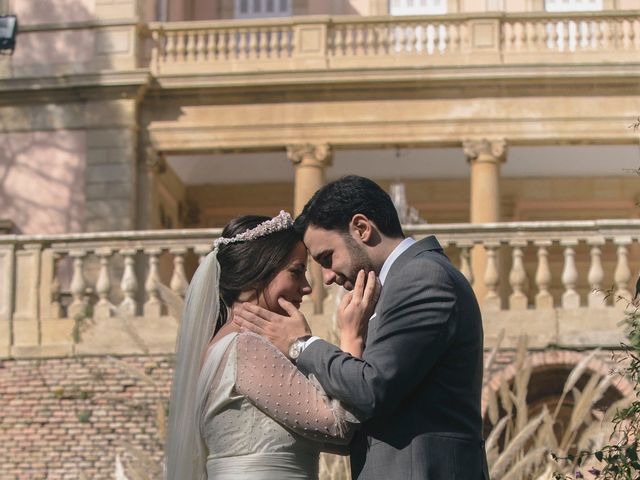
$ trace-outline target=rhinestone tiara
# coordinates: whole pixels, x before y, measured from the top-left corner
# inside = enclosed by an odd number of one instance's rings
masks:
[[[214,249],[216,249],[221,245],[249,241],[280,231],[285,230],[293,226],[293,219],[289,213],[281,210],[279,214],[271,219],[263,222],[251,229],[229,238],[225,237],[220,237],[213,242]]]

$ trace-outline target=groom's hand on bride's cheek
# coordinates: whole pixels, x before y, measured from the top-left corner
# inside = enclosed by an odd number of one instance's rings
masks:
[[[288,355],[289,346],[298,338],[306,335],[310,335],[311,331],[305,317],[294,305],[280,297],[279,304],[288,315],[282,315],[275,313],[253,304],[243,304],[238,308],[234,309],[234,322],[240,327],[241,331],[249,331],[260,335],[266,338],[284,354]]]

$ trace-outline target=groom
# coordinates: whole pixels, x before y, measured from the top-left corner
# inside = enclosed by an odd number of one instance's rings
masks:
[[[369,323],[362,358],[357,358],[316,337],[308,338],[309,329],[302,314],[282,316],[254,308],[243,315],[245,328],[264,334],[287,355],[291,356],[303,373],[315,375],[329,395],[358,410],[366,419],[351,445],[351,465],[353,479],[410,480],[488,480],[480,408],[483,356],[483,332],[480,311],[471,287],[462,274],[451,264],[434,235],[419,241],[404,237],[395,208],[386,192],[371,180],[356,176],[348,176],[328,184],[315,193],[296,221],[310,254],[322,266],[325,284],[337,283],[352,291],[359,270],[374,271],[382,285],[379,299]]]

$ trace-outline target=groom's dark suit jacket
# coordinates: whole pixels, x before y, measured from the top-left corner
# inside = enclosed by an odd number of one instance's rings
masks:
[[[303,351],[296,364],[302,372],[315,374],[329,395],[357,409],[367,419],[351,444],[352,475],[354,479],[415,480],[488,480],[480,410],[483,357],[483,331],[480,311],[472,288],[464,277],[449,261],[435,237],[430,236],[414,244],[396,259],[388,273],[374,315],[369,324],[363,359],[357,359],[322,340],[315,341]]]

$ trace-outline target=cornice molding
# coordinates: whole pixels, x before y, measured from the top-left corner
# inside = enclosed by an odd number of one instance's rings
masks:
[[[0,105],[24,103],[38,103],[46,101],[59,102],[85,100],[101,100],[131,98],[141,100],[152,81],[152,77],[147,68],[127,71],[112,71],[97,73],[88,73],[45,77],[15,78],[0,78]]]

